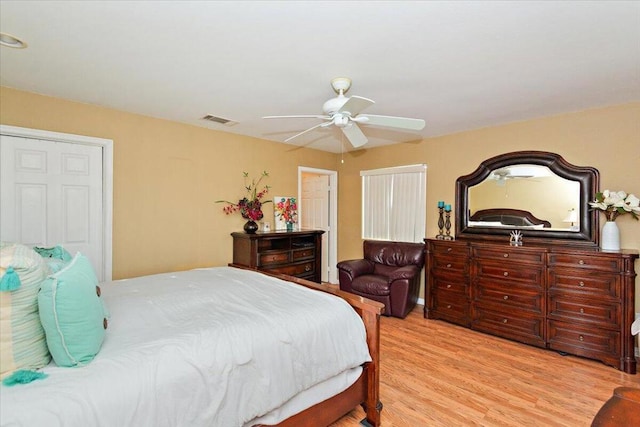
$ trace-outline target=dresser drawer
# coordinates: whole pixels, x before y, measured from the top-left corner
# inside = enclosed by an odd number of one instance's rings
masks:
[[[475,261],[475,275],[480,279],[490,278],[495,279],[499,279],[506,283],[519,281],[527,283],[536,288],[542,288],[543,280],[542,281],[543,269],[532,265],[525,265],[506,261],[502,263],[479,261]]]
[[[524,316],[512,312],[508,314],[476,306],[474,312],[474,317],[472,323],[472,329],[494,334],[511,339],[541,347],[545,347],[544,335],[543,331],[544,323],[543,317],[539,316]]]
[[[455,294],[467,296],[467,286],[466,282],[462,281],[455,280],[437,279],[434,284],[435,289],[438,294]]]
[[[556,268],[549,270],[549,290],[554,291],[569,292],[597,297],[609,297],[617,299],[621,297],[621,279],[619,275],[615,274],[607,274],[591,271],[587,271],[578,269]]]
[[[271,272],[285,274],[293,276],[302,276],[311,275],[315,272],[314,267],[315,263],[311,260],[310,262],[288,265],[277,267],[263,268],[263,270]]]
[[[616,328],[620,328],[621,308],[619,303],[603,301],[599,300],[575,298],[574,296],[565,294],[551,295],[548,318],[558,320],[583,322],[586,324],[590,323],[605,327]]]
[[[599,359],[613,366],[619,367],[620,359],[620,331],[601,329],[593,327],[576,325],[577,324],[548,320],[548,334],[549,348],[585,357]]]
[[[315,257],[315,252],[314,248],[304,248],[306,249],[301,249],[293,250],[292,253],[293,261],[297,261],[307,259],[311,259]]]
[[[290,262],[290,251],[267,251],[269,252],[259,253],[259,266],[265,266],[286,263]]]
[[[430,318],[440,319],[464,326],[469,326],[470,322],[470,306],[466,297],[460,295],[438,292],[435,296]]]
[[[515,247],[505,246],[504,248],[500,247],[487,247],[479,246],[473,248],[473,252],[472,257],[485,260],[490,260],[511,261],[521,263],[540,264],[540,265],[544,264],[545,256],[545,252],[538,250],[531,250],[521,247]]]
[[[258,266],[264,266],[276,264],[282,264],[286,263],[290,261],[290,251],[282,251],[278,252],[274,251],[264,252],[259,255],[259,261]]]
[[[440,256],[436,255],[437,256],[433,256],[431,265],[432,271],[443,272],[451,271],[460,273],[467,274],[469,269],[469,261],[468,257],[457,257],[448,255],[444,255]]]
[[[492,282],[480,280],[474,285],[474,301],[480,305],[486,306],[487,305],[499,306],[503,310],[515,310],[515,312],[520,310],[529,311],[539,314],[543,314],[544,304],[544,293],[540,292],[536,292],[529,287],[524,287],[516,285],[508,287],[502,286],[497,286]]]
[[[618,272],[621,270],[623,261],[618,257],[609,257],[605,254],[598,253],[590,254],[575,254],[553,253],[548,253],[548,263],[550,267],[561,266],[571,267],[589,270],[599,270],[609,272]]]
[[[467,258],[469,254],[469,248],[466,244],[458,242],[447,242],[429,241],[431,252],[435,255],[442,255],[446,254],[459,256]]]

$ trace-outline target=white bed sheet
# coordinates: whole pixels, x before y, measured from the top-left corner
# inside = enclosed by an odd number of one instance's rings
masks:
[[[88,366],[80,368],[61,368],[51,365],[44,369],[49,378],[24,385],[0,388],[0,426],[217,426],[226,427],[239,426],[275,410],[301,392],[370,360],[364,326],[351,307],[339,298],[254,272],[226,267],[218,267],[143,277],[101,284],[102,294],[111,314],[107,335],[100,353]]]

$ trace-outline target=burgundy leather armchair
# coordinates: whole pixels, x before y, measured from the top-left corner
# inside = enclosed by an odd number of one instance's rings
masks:
[[[384,315],[405,318],[410,311],[415,307],[418,297],[420,285],[420,273],[424,264],[424,243],[414,243],[365,240],[363,244],[364,259],[342,261],[337,264],[339,275],[339,284],[341,290],[356,294],[385,304]]]

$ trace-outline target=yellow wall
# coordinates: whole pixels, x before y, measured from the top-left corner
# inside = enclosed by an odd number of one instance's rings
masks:
[[[640,103],[635,103],[533,120],[428,139],[421,141],[346,153],[342,164],[338,155],[271,142],[24,92],[2,87],[0,91],[0,123],[10,125],[112,139],[114,143],[114,238],[113,277],[118,278],[209,265],[224,265],[232,259],[230,231],[240,230],[244,221],[240,216],[226,217],[213,201],[219,199],[236,199],[243,195],[242,170],[256,177],[264,170],[270,171],[271,196],[279,194],[297,194],[297,166],[339,170],[338,260],[361,256],[360,170],[420,163],[427,163],[427,237],[437,234],[436,204],[439,199],[454,205],[456,178],[473,171],[482,160],[506,152],[524,150],[556,151],[572,164],[594,166],[601,171],[601,189],[620,189],[640,195]],[[627,216],[618,219],[623,248],[640,249],[640,223]],[[265,220],[273,221],[273,210],[267,207]],[[640,288],[636,293],[636,310],[640,310]]]
[[[273,187],[269,195],[297,194],[297,167],[302,166],[324,169],[336,169],[336,155],[309,149],[297,149],[291,146],[123,112],[14,90],[2,86],[0,90],[0,124],[112,139],[114,143],[113,279],[203,266],[224,265],[232,261],[232,242],[229,232],[241,230],[244,222],[240,215],[224,216],[221,205],[213,202],[218,199],[237,200],[245,194],[242,172],[247,171],[251,176],[258,177],[264,169],[271,174],[264,182]],[[269,203],[265,210],[265,220],[273,221],[273,208]]]

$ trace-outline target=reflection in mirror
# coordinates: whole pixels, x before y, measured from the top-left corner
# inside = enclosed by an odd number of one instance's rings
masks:
[[[469,227],[492,227],[529,228],[550,230],[579,231],[580,205],[580,183],[558,176],[545,166],[530,164],[519,164],[492,170],[488,177],[478,184],[469,188],[468,199],[470,216]],[[519,222],[517,217],[523,215],[496,215],[496,208],[526,211],[530,213],[533,219],[525,222]]]
[[[487,240],[499,240],[508,239],[509,233],[515,229],[523,230],[524,241],[540,241],[553,244],[565,244],[568,240],[577,245],[597,246],[599,241],[598,214],[589,208],[588,201],[594,197],[599,185],[599,171],[591,166],[577,166],[569,163],[558,154],[540,151],[521,151],[499,155],[483,161],[474,172],[456,179],[455,231],[456,238],[465,238]]]

